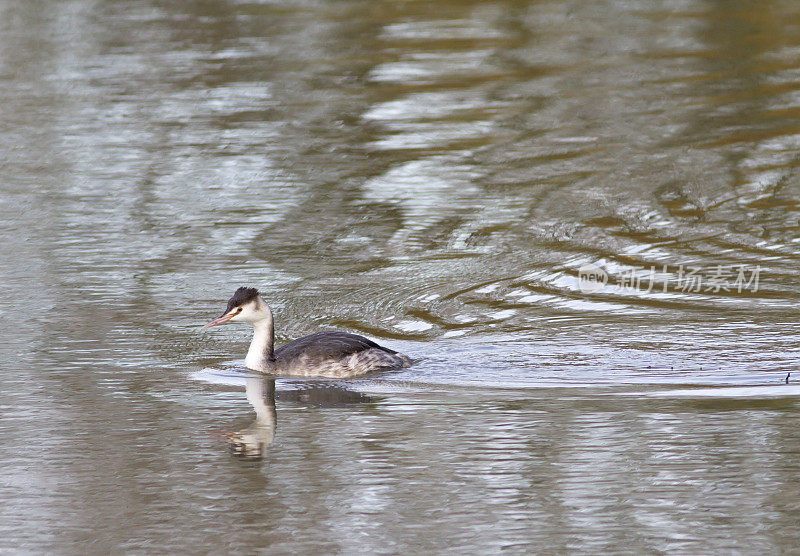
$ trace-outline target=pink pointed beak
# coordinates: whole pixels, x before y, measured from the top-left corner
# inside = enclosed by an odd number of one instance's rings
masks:
[[[236,311],[232,311],[225,314],[215,319],[203,326],[203,328],[207,328],[218,325],[223,324],[229,321],[229,320],[238,313]]]

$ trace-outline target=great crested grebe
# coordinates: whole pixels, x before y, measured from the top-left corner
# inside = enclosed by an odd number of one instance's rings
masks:
[[[254,288],[239,287],[229,301],[226,310],[221,316],[206,324],[205,328],[226,323],[245,322],[254,325],[254,334],[245,361],[246,368],[277,376],[343,378],[359,376],[372,371],[407,367],[412,363],[408,357],[378,344],[360,335],[335,331],[320,332],[299,338],[274,349],[274,323],[271,309]]]

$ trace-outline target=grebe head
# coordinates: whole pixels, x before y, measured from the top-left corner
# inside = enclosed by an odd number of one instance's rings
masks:
[[[225,312],[219,317],[206,324],[204,328],[232,322],[245,322],[253,324],[271,317],[269,309],[265,302],[261,298],[256,288],[240,287],[235,292],[228,302]]]

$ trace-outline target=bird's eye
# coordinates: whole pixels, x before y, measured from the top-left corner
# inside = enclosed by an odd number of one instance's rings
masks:
[[[242,311],[243,309],[242,307],[238,307],[236,312],[238,313]]]

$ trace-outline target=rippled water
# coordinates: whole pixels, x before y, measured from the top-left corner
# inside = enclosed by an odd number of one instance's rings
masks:
[[[0,339],[1,385],[0,549],[42,552],[410,552],[793,552],[797,547],[800,489],[798,266],[800,259],[800,19],[792,2],[357,2],[75,2],[52,5],[0,1]],[[324,328],[358,331],[414,357],[414,367],[357,380],[250,382],[235,361],[244,355],[249,331],[234,326],[202,333],[198,326],[217,315],[236,286],[257,285],[275,309],[280,342]]]

